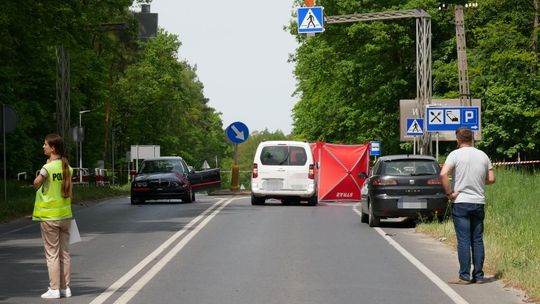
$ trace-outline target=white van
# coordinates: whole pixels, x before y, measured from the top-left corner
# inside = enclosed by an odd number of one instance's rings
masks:
[[[302,201],[307,201],[309,205],[313,206],[317,204],[316,182],[315,175],[315,166],[311,149],[308,143],[296,141],[266,141],[260,143],[256,151],[254,161],[251,181],[252,205],[260,205],[264,204],[267,198],[272,198],[281,199],[284,204]]]

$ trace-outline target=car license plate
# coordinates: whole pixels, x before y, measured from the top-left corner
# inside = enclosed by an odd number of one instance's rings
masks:
[[[270,179],[263,182],[263,189],[271,191],[275,191],[280,190],[283,188],[283,181],[278,179]]]
[[[398,201],[398,208],[401,209],[427,209],[427,202],[423,199],[413,199],[403,198]]]

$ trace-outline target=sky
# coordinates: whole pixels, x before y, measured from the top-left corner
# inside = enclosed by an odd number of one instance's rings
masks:
[[[151,4],[151,12],[158,13],[158,25],[169,33],[178,35],[182,45],[179,50],[179,59],[185,60],[192,66],[196,66],[199,79],[204,84],[204,94],[209,100],[209,105],[221,113],[224,128],[236,121],[240,121],[247,125],[250,131],[267,129],[271,131],[281,130],[286,134],[290,134],[292,127],[292,109],[298,98],[292,96],[296,86],[296,81],[293,74],[294,64],[287,62],[289,55],[295,52],[297,44],[293,36],[283,30],[283,25],[288,25],[293,9],[293,0],[262,1],[244,0],[225,1],[213,0],[208,1],[188,0],[153,0]]]

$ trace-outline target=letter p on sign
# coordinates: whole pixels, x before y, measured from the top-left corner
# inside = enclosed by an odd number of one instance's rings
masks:
[[[475,121],[475,116],[473,111],[465,111],[465,115],[464,122],[471,122],[471,120]]]

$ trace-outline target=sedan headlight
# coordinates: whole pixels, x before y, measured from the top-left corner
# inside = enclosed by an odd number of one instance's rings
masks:
[[[133,187],[137,188],[141,188],[148,187],[148,183],[146,182],[134,182],[133,185]]]

